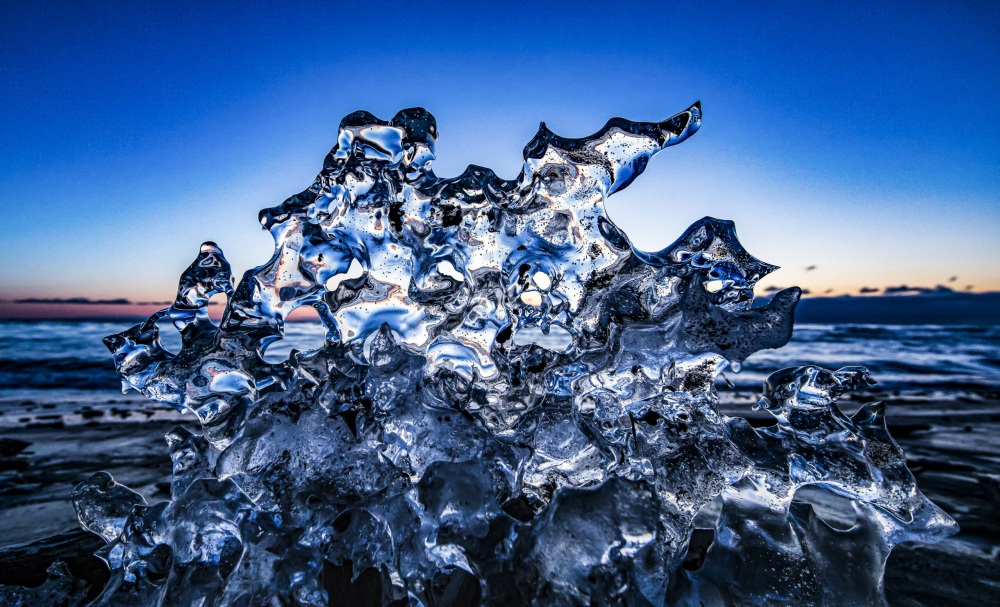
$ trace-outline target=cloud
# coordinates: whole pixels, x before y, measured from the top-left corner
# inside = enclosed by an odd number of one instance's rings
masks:
[[[175,302],[171,301],[142,301],[134,302],[126,298],[100,299],[91,299],[86,297],[52,298],[46,298],[32,297],[30,298],[24,298],[8,300],[0,300],[0,303],[29,304],[37,305],[58,304],[89,305],[109,305],[113,306],[123,305],[155,306],[164,307],[170,306]],[[223,305],[223,302],[214,299],[209,301],[208,305],[212,306]]]
[[[926,287],[912,287],[905,285],[894,286],[886,287],[883,293],[884,296],[905,295],[939,295],[954,294],[953,290],[945,286],[941,285],[932,288]]]
[[[101,299],[95,300],[84,297],[74,297],[70,298],[25,298],[12,300],[13,303],[24,304],[72,304],[95,305],[132,305],[131,301],[125,298],[107,299]]]
[[[764,287],[764,293],[772,293],[786,289],[786,287],[773,286]],[[801,293],[804,295],[808,295],[812,293],[807,289],[801,289]]]

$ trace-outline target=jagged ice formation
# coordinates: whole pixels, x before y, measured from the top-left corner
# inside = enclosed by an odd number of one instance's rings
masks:
[[[522,173],[511,181],[475,165],[451,180],[433,174],[436,120],[422,108],[403,110],[387,122],[361,111],[343,119],[337,141],[312,187],[259,215],[276,242],[274,255],[233,287],[230,268],[218,246],[208,242],[182,277],[174,305],[107,341],[124,386],[197,415],[202,434],[179,428],[166,436],[175,469],[169,502],[154,503],[99,473],[74,491],[80,523],[109,542],[101,553],[113,574],[96,605],[776,605],[880,604],[883,565],[892,547],[902,541],[937,541],[955,530],[955,522],[920,493],[899,449],[886,430],[883,404],[871,403],[849,418],[836,406],[838,395],[874,383],[863,368],[791,368],[771,374],[758,405],[773,413],[774,425],[758,428],[719,413],[714,381],[754,352],[787,343],[799,289],[782,290],[766,306],[752,308],[754,283],[774,269],[743,250],[731,222],[705,217],[660,252],[639,252],[605,214],[604,200],[637,178],[654,154],[693,135],[702,123],[699,103],[660,123],[612,119],[592,137],[567,140],[542,127],[525,149]],[[271,365],[261,354],[281,336],[290,311],[312,305],[326,329],[326,346]],[[795,495],[809,490],[848,501],[856,520],[838,528]],[[181,332],[183,348],[173,355],[159,344],[157,321],[170,321]],[[206,315],[209,297],[229,296],[218,327]],[[689,566],[694,535],[711,536],[696,566]]]

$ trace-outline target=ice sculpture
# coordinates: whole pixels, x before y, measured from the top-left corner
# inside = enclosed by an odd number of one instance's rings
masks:
[[[336,144],[312,187],[259,215],[277,245],[271,258],[232,287],[230,268],[218,246],[208,242],[182,278],[174,305],[107,341],[124,386],[197,415],[202,434],[179,428],[167,436],[174,472],[170,501],[154,504],[100,473],[74,491],[80,523],[109,542],[100,553],[113,572],[96,605],[802,605],[880,604],[883,563],[892,547],[902,541],[935,541],[954,531],[955,523],[920,493],[885,425],[882,404],[869,404],[849,419],[835,405],[838,395],[873,383],[865,369],[788,368],[770,376],[759,404],[774,415],[774,425],[758,428],[718,413],[715,379],[759,349],[781,347],[790,338],[799,289],[781,291],[765,306],[752,308],[754,283],[774,269],[743,250],[731,222],[704,218],[661,252],[640,252],[604,213],[604,201],[640,175],[652,155],[693,135],[701,124],[699,103],[660,123],[612,119],[592,137],[567,140],[542,127],[525,149],[522,173],[511,181],[475,165],[451,180],[433,175],[437,123],[424,109],[407,109],[385,122],[364,111],[344,117]],[[290,311],[312,305],[326,329],[326,347],[268,364],[261,354],[281,336]],[[856,519],[838,528],[795,496],[809,490],[847,502]],[[156,321],[170,321],[181,332],[183,347],[174,355],[161,348]],[[227,294],[225,315],[217,327],[205,312],[210,296]],[[711,536],[693,560],[692,537]]]

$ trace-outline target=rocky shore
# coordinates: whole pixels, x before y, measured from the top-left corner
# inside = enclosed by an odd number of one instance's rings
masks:
[[[164,410],[136,414],[133,402],[74,410],[68,425],[61,414],[36,409],[23,426],[0,427],[0,586],[0,604],[76,607],[95,597],[107,579],[107,567],[92,553],[103,545],[103,540],[79,528],[70,499],[73,487],[96,471],[107,471],[154,502],[167,498],[171,469],[163,435],[177,423],[193,426],[190,418]],[[962,531],[937,545],[902,545],[893,552],[886,566],[885,589],[890,605],[904,607],[951,605],[991,605],[1000,591],[1000,441],[1000,399],[990,394],[983,398],[942,401],[889,399],[889,430],[906,451],[909,466],[924,492],[958,521]],[[770,423],[766,411],[750,411],[751,395],[737,395],[724,401],[723,413],[745,416],[756,424]]]

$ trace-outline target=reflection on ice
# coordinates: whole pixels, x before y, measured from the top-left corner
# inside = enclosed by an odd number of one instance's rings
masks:
[[[274,255],[232,287],[230,267],[217,245],[207,242],[181,281],[175,304],[141,324],[106,339],[125,387],[198,415],[203,434],[177,429],[166,437],[175,469],[170,501],[152,505],[101,473],[76,489],[80,522],[110,542],[101,553],[114,572],[97,604],[329,605],[352,595],[372,604],[455,605],[871,604],[882,601],[880,579],[888,552],[901,541],[937,541],[956,529],[953,521],[920,493],[899,449],[885,428],[883,404],[871,402],[849,418],[835,404],[840,394],[873,384],[865,368],[798,367],[771,374],[760,401],[776,422],[761,429],[719,413],[715,380],[759,350],[781,347],[790,339],[799,289],[781,291],[765,306],[752,308],[754,283],[775,269],[742,249],[732,222],[703,218],[662,251],[638,252],[604,213],[604,200],[642,174],[651,156],[692,136],[702,123],[700,104],[659,123],[612,119],[592,137],[567,140],[542,127],[525,149],[523,172],[509,182],[478,166],[447,180],[433,174],[437,122],[424,109],[405,109],[387,122],[360,111],[344,118],[337,144],[310,188],[259,215],[276,242]],[[289,313],[307,305],[323,323],[313,349],[297,350],[281,343]],[[181,332],[182,347],[174,354],[160,346],[157,325],[169,321]],[[229,296],[220,325],[208,320],[206,302],[216,293]],[[850,506],[851,516],[834,515],[826,505]]]

